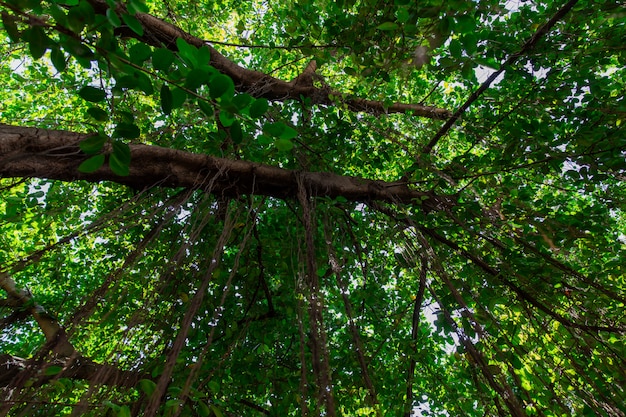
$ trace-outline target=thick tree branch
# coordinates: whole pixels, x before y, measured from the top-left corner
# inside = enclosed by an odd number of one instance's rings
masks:
[[[78,354],[68,339],[66,332],[56,319],[51,316],[33,300],[32,295],[25,291],[18,289],[14,280],[5,272],[0,272],[0,288],[5,291],[13,307],[23,309],[32,315],[46,339],[46,344],[53,354],[52,362],[48,363],[45,367],[54,365],[63,367],[59,373],[52,375],[39,374],[42,365],[36,360],[29,360],[6,354],[0,354],[0,387],[12,386],[13,382],[22,380],[21,375],[38,375],[36,385],[40,385],[54,378],[67,378],[88,380],[92,383],[110,385],[121,387],[133,387],[140,379],[149,377],[148,375],[133,371],[124,371],[112,365],[96,363]]]
[[[207,45],[210,51],[210,64],[223,73],[231,77],[240,91],[245,91],[256,97],[262,97],[272,100],[281,100],[292,99],[299,100],[303,97],[309,98],[312,104],[333,105],[333,97],[340,98],[345,95],[327,88],[317,88],[311,83],[299,82],[299,77],[289,82],[275,78],[262,72],[246,69],[233,62],[203,40],[185,32],[179,28],[152,15],[138,12],[135,16],[143,26],[144,36],[139,36],[129,28],[121,28],[126,36],[134,37],[148,44],[159,47],[164,47],[176,51],[176,39],[181,38],[191,45],[199,48]],[[419,104],[394,104],[386,107],[383,102],[358,99],[347,99],[341,99],[352,111],[376,114],[391,113],[403,113],[410,112],[418,116],[436,119],[448,119],[451,115],[450,110]],[[105,0],[88,0],[97,13],[105,14],[109,6]],[[120,4],[116,7],[118,13],[127,14],[126,7]],[[310,73],[315,70],[310,63],[304,73]]]
[[[237,196],[248,194],[264,195],[279,198],[296,198],[298,188],[297,177],[301,177],[307,184],[312,196],[333,198],[341,196],[351,201],[380,201],[420,205],[424,211],[438,210],[455,204],[455,198],[448,196],[438,196],[430,192],[410,190],[404,182],[389,182],[318,172],[301,172],[279,168],[268,165],[238,160],[231,160],[155,146],[139,145],[130,145],[132,159],[129,175],[124,177],[116,175],[106,165],[92,173],[81,173],[76,169],[88,156],[81,152],[78,144],[89,135],[63,131],[11,126],[0,124],[0,178],[13,178],[17,177],[54,179],[66,181],[83,180],[92,182],[111,181],[138,189],[156,186],[202,189],[218,195]]]
[[[35,387],[43,385],[53,379],[66,378],[77,380],[85,380],[92,383],[120,387],[132,388],[138,383],[140,379],[147,379],[151,376],[138,372],[121,370],[114,366],[105,364],[100,364],[81,358],[63,358],[57,359],[42,368],[40,364],[33,364],[30,360],[6,354],[0,354],[0,387],[11,387],[13,381],[20,377],[20,374],[27,372],[34,372],[36,376],[43,369],[49,366],[61,366],[62,370],[58,373],[54,375],[40,375],[32,386]]]
[[[67,357],[71,356],[75,353],[75,349],[68,340],[65,332],[55,319],[48,314],[45,310],[35,302],[29,292],[18,289],[15,282],[5,271],[0,274],[0,288],[7,292],[8,298],[16,305],[16,309],[23,309],[29,312],[38,324],[46,339],[46,341],[52,348],[52,352],[58,356]]]

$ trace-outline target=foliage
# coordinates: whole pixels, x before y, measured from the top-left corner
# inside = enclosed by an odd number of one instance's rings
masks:
[[[626,13],[621,2],[485,1],[221,1],[0,0],[0,194],[0,364],[8,370],[0,379],[1,415],[358,415],[512,415],[517,416],[626,415],[625,275],[626,81]],[[197,170],[194,188],[170,187],[164,177],[136,189],[121,184],[152,168],[134,163],[140,145],[163,148],[161,163],[176,176],[174,150],[223,158],[249,167],[256,182],[270,181],[267,194],[243,191],[243,181]],[[55,166],[32,166],[19,176],[2,167],[16,160],[8,152],[6,125],[82,133],[79,147],[50,151],[62,164],[78,154],[74,181],[57,181]],[[309,173],[337,174],[354,183],[377,179],[390,198],[361,198],[312,192]],[[290,170],[298,188],[272,183],[261,171],[266,165]],[[409,203],[397,196],[401,187],[423,196]],[[18,160],[35,152],[25,145]],[[61,350],[63,337],[69,342],[70,352]]]

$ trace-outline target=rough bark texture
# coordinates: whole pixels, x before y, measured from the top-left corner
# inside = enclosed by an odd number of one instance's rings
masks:
[[[403,182],[389,182],[318,172],[306,172],[283,169],[263,164],[237,160],[232,160],[155,146],[141,145],[130,145],[131,155],[130,174],[123,177],[115,174],[105,165],[93,173],[83,173],[78,171],[79,164],[89,157],[82,152],[78,144],[89,135],[63,131],[11,126],[0,124],[0,178],[20,177],[53,179],[67,181],[84,180],[92,182],[111,181],[138,189],[153,187],[179,187],[205,190],[214,194],[235,197],[247,194],[263,195],[279,198],[297,198],[299,179],[306,184],[312,196],[333,198],[341,196],[351,201],[380,201],[421,205],[424,211],[439,210],[454,204],[454,198],[449,196],[438,196],[428,192],[412,190]]]
[[[12,387],[15,381],[20,379],[21,374],[28,373],[28,377],[37,377],[32,386],[39,386],[54,379],[65,378],[90,381],[90,383],[129,388],[136,386],[140,379],[151,379],[150,375],[139,372],[122,370],[114,366],[96,363],[82,357],[57,359],[51,362],[43,364],[30,360],[6,354],[0,354],[0,387]],[[51,366],[59,366],[63,368],[59,373],[52,375],[46,375],[44,370]]]
[[[79,354],[68,339],[64,328],[40,306],[35,302],[29,293],[18,289],[15,282],[6,272],[1,272],[0,277],[0,288],[8,294],[1,305],[13,308],[17,312],[21,311],[32,316],[40,328],[46,339],[46,345],[39,353],[29,360],[6,354],[0,354],[0,387],[22,387],[24,382],[31,378],[35,378],[34,386],[38,386],[52,379],[59,378],[84,379],[89,380],[93,383],[126,387],[133,387],[141,378],[149,378],[149,375],[138,372],[122,370],[113,365],[95,363]],[[59,366],[63,369],[58,373],[51,373],[41,372],[50,366]]]

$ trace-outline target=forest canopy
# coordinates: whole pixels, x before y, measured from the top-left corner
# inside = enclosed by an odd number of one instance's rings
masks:
[[[624,211],[626,196],[626,4],[622,1],[307,0],[199,1],[167,0],[0,0],[0,416],[563,416],[626,416],[626,217]]]

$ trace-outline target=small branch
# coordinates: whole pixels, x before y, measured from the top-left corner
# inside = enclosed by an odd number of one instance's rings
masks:
[[[505,70],[522,56],[531,50],[544,35],[562,18],[571,10],[578,0],[571,0],[558,10],[548,22],[539,28],[531,38],[527,40],[519,51],[513,54],[501,65],[499,70],[490,75],[484,83],[475,91],[470,96],[462,106],[452,115],[423,149],[422,152],[426,154],[430,153],[442,137],[446,134],[472,103],[478,99],[482,93],[488,89],[498,76],[500,76]]]

